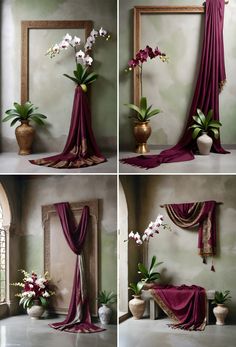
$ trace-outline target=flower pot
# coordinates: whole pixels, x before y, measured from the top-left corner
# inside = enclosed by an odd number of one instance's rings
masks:
[[[148,290],[154,287],[156,284],[155,282],[149,282],[151,283],[146,283],[144,284],[142,289],[144,290]]]
[[[133,295],[133,300],[132,298],[129,302],[129,308],[134,318],[134,319],[138,319],[142,318],[143,315],[145,310],[145,302],[142,298],[141,300],[141,295]]]
[[[103,325],[105,325],[109,324],[111,318],[112,312],[111,308],[110,308],[105,304],[101,304],[103,305],[99,308],[98,312],[100,321]]]
[[[143,154],[146,153],[150,151],[147,144],[147,141],[151,134],[151,128],[148,121],[146,122],[136,122],[133,130],[136,143],[135,153]]]
[[[209,155],[213,142],[212,138],[209,136],[208,136],[206,132],[203,132],[202,135],[197,138],[197,143],[199,151],[201,155]]]
[[[35,133],[35,129],[30,125],[29,125],[28,121],[22,121],[20,126],[19,126],[15,129],[15,133],[16,137],[19,147],[19,155],[27,155],[31,153],[31,149]]]
[[[31,319],[39,319],[43,314],[45,310],[43,306],[41,305],[40,304],[39,300],[34,300],[33,305],[29,308],[27,308],[27,312]]]
[[[225,319],[229,311],[228,307],[227,307],[223,304],[218,304],[215,308],[214,306],[213,312],[216,318],[216,325],[224,325],[225,323]]]

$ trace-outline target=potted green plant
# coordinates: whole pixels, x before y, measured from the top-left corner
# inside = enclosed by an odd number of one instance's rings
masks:
[[[142,77],[143,79],[143,63],[148,61],[148,59],[154,59],[158,57],[162,62],[168,61],[166,54],[161,52],[158,48],[153,49],[147,45],[145,49],[141,49],[136,53],[135,57],[128,62],[128,70],[138,70],[139,78],[141,86],[141,97],[138,105],[132,104],[124,104],[136,112],[132,118],[134,118],[134,135],[136,143],[135,153],[146,153],[150,151],[147,145],[147,141],[151,134],[151,127],[149,123],[150,119],[155,116],[162,112],[158,109],[152,110],[152,105],[148,105],[147,98],[143,96],[142,86],[143,84]]]
[[[111,291],[106,292],[108,291],[102,290],[104,291],[100,291],[98,295],[98,301],[101,306],[98,311],[100,322],[105,325],[109,324],[111,318],[112,312],[111,308],[108,305],[115,303],[117,299],[117,295],[115,294]]]
[[[197,109],[197,114],[192,117],[195,123],[191,126],[188,128],[193,130],[192,135],[193,139],[197,139],[197,144],[200,154],[205,155],[209,155],[213,142],[212,137],[213,137],[217,139],[219,136],[219,129],[222,125],[220,122],[212,119],[213,115],[213,110],[210,110],[206,117],[204,114],[200,109]]]
[[[142,318],[143,314],[145,310],[145,302],[141,297],[141,293],[144,283],[140,281],[137,283],[130,283],[129,288],[133,293],[133,300],[132,298],[129,302],[129,308],[134,318],[134,319],[138,319]]]
[[[216,325],[224,325],[225,323],[225,319],[228,314],[229,310],[228,307],[225,306],[225,303],[229,302],[231,300],[230,291],[228,290],[224,291],[216,291],[215,294],[214,301],[213,299],[212,304],[216,305],[216,307],[214,307],[213,312],[216,318]]]
[[[160,273],[156,271],[157,266],[161,265],[164,262],[157,262],[157,260],[156,256],[153,256],[151,260],[151,263],[149,268],[148,268],[142,263],[138,263],[138,269],[139,269],[138,273],[142,276],[141,281],[144,285],[144,289],[149,289],[156,283],[154,282],[160,278]]]
[[[10,126],[14,126],[18,121],[22,124],[15,129],[16,138],[19,146],[19,155],[27,155],[31,153],[31,149],[35,133],[35,129],[29,124],[30,120],[41,126],[45,124],[44,121],[47,117],[37,111],[39,107],[35,107],[29,100],[23,104],[20,104],[14,101],[14,108],[10,109],[5,112],[6,117],[1,120],[4,122],[11,121]]]

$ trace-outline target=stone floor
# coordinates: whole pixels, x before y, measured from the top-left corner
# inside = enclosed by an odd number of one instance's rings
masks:
[[[80,334],[68,333],[55,330],[49,327],[48,324],[53,322],[60,321],[61,318],[33,320],[26,315],[16,316],[0,320],[0,347],[74,347],[112,347],[117,345],[117,327],[114,325],[110,325],[106,326],[106,331],[97,333],[85,334]]]
[[[0,173],[25,173],[40,174],[44,173],[51,174],[73,174],[82,173],[80,174],[91,173],[95,174],[98,173],[116,173],[117,167],[117,158],[115,153],[104,153],[105,157],[107,158],[107,162],[89,167],[77,169],[56,169],[42,166],[32,165],[28,160],[41,158],[53,155],[57,153],[52,153],[34,154],[26,156],[20,156],[16,153],[0,153]]]
[[[196,155],[194,160],[185,162],[173,163],[163,164],[156,168],[147,170],[121,163],[120,162],[119,169],[120,173],[169,173],[225,173],[236,173],[236,150],[232,149],[230,154],[221,155],[212,153],[208,156]],[[129,152],[120,152],[120,159],[135,156],[135,153]],[[160,153],[160,149],[152,149],[149,154],[156,154]]]
[[[138,347],[214,347],[236,347],[236,325],[229,325],[221,326],[211,325],[207,326],[205,330],[201,332],[192,331],[174,330],[168,327],[167,324],[171,322],[168,318],[161,319],[152,321],[148,319],[133,320],[135,319],[131,318],[120,324],[119,329],[119,347],[129,347],[133,346]]]

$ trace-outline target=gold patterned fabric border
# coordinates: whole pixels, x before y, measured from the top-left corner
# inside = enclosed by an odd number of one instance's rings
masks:
[[[175,314],[167,307],[156,291],[157,290],[151,289],[149,289],[149,290],[153,297],[156,302],[167,315],[169,318],[173,320],[177,323],[179,323],[179,321]]]

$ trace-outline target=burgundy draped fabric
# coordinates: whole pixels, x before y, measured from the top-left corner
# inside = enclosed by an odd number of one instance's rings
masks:
[[[214,111],[213,116],[213,120],[219,120],[219,94],[226,80],[224,56],[223,29],[225,0],[206,0],[205,27],[203,44],[200,68],[195,91],[190,109],[189,115],[183,135],[175,146],[169,149],[163,151],[158,155],[143,155],[131,158],[121,159],[121,162],[135,166],[148,169],[157,167],[163,163],[169,163],[193,160],[196,147],[196,142],[192,138],[192,131],[188,129],[193,123],[192,116],[196,114],[197,108],[201,109],[206,115],[211,108]],[[224,154],[229,152],[225,151],[221,146],[220,139],[213,139],[212,151],[217,153]]]
[[[86,94],[79,85],[75,90],[73,106],[69,133],[66,144],[62,153],[42,159],[30,160],[31,164],[42,165],[57,168],[76,168],[85,167],[101,163],[106,161],[106,158],[101,153],[97,145],[93,132],[91,122],[91,112]]]
[[[199,229],[198,242],[199,253],[205,262],[207,257],[215,255],[216,251],[216,212],[215,214],[216,206],[216,201],[206,201],[204,202],[189,203],[175,204],[166,204],[164,205],[170,219],[178,226],[187,229],[199,225]]]
[[[69,309],[66,319],[61,322],[54,323],[50,325],[53,328],[69,332],[78,333],[89,333],[103,331],[103,329],[91,323],[91,317],[90,315],[88,298],[86,294],[86,285],[83,270],[83,263],[82,252],[87,230],[87,228],[89,217],[89,206],[84,206],[79,224],[77,226],[68,202],[64,203],[55,204],[56,209],[59,216],[64,235],[70,249],[77,255],[76,262],[72,292]]]
[[[180,286],[176,286],[168,285],[164,286],[158,285],[150,290],[154,298],[157,303],[169,317],[175,321],[175,323],[169,325],[173,328],[177,328],[187,330],[204,330],[206,323],[206,293],[204,288],[195,285],[189,286],[184,285]]]

